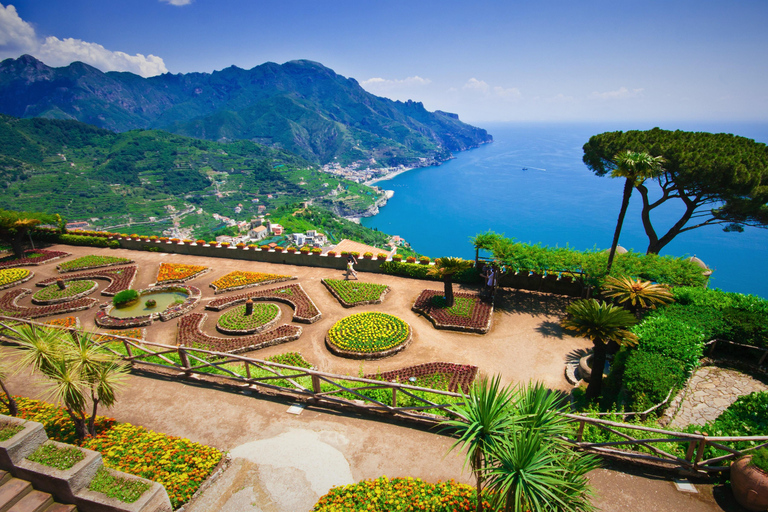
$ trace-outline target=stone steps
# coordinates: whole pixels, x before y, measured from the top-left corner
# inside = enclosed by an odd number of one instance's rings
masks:
[[[77,508],[73,505],[68,505],[55,502],[51,494],[35,490],[30,482],[20,479],[12,477],[8,472],[0,470],[0,512],[76,512]]]

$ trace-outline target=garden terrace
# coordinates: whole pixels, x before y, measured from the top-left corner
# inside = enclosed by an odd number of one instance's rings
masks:
[[[206,305],[206,309],[219,311],[237,304],[243,303],[249,299],[256,301],[275,301],[285,303],[291,306],[294,310],[293,321],[310,324],[315,322],[321,318],[321,313],[317,307],[304,290],[301,284],[292,284],[275,288],[248,293],[240,295],[220,298],[212,300]]]
[[[23,288],[6,292],[0,299],[0,314],[11,317],[32,319],[59,314],[88,309],[95,305],[98,301],[92,298],[85,298],[77,299],[64,303],[42,306],[28,307],[17,305],[18,300],[33,292],[28,289]]]
[[[468,293],[454,293],[454,306],[450,308],[446,307],[442,291],[424,290],[416,300],[413,306],[413,310],[424,315],[434,324],[435,328],[485,334],[490,330],[492,321],[493,305],[483,300],[478,294]]]
[[[6,289],[23,283],[33,278],[35,273],[27,269],[13,268],[4,268],[0,270],[0,290]]]
[[[326,287],[339,301],[345,307],[351,307],[369,304],[379,304],[383,302],[384,298],[389,290],[389,287],[385,285],[355,281],[329,279],[323,279],[322,282]]]
[[[57,277],[53,277],[40,281],[36,285],[42,287],[55,282],[60,279],[65,282],[84,279],[95,279],[106,280],[110,282],[109,286],[102,290],[101,294],[107,296],[112,296],[121,291],[130,288],[133,282],[137,272],[137,267],[134,265],[118,269],[110,270],[99,270],[72,275]]]
[[[301,327],[285,324],[271,330],[254,335],[225,338],[211,336],[202,332],[201,327],[208,314],[198,313],[192,313],[180,318],[178,325],[177,341],[180,345],[198,347],[205,349],[228,353],[238,353],[261,349],[270,346],[284,343],[298,339],[301,335],[302,331]]]
[[[48,250],[39,249],[37,250],[30,250],[24,251],[28,256],[16,259],[12,258],[4,261],[0,261],[0,268],[22,266],[37,266],[42,265],[54,260],[70,256],[68,252]]]
[[[449,383],[447,387],[448,391],[457,392],[460,388],[464,393],[468,393],[470,387],[476,376],[478,369],[476,366],[442,362],[432,362],[391,371],[374,374],[365,375],[365,378],[372,379],[379,379],[392,382],[393,381],[404,383],[408,381],[412,376],[417,379],[437,375],[441,375],[448,376]]]
[[[128,258],[115,257],[111,256],[89,255],[65,262],[57,265],[57,269],[62,273],[78,271],[106,267],[122,265],[133,263],[135,262]]]
[[[158,272],[156,282],[159,284],[182,283],[200,276],[210,271],[210,268],[200,265],[191,265],[171,263],[161,263]]]
[[[237,270],[229,273],[213,281],[210,285],[214,290],[215,294],[223,293],[261,285],[268,285],[283,281],[297,279],[293,276],[272,274],[267,273],[242,271]]]

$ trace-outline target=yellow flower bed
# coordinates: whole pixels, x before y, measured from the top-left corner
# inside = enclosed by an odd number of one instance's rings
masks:
[[[374,312],[367,312],[351,315],[337,322],[328,332],[328,337],[332,344],[341,349],[354,352],[367,353],[380,352],[397,346],[407,341],[410,334],[410,328],[408,324],[399,318],[389,314]]]
[[[30,271],[26,269],[16,268],[11,268],[7,269],[0,269],[0,287],[19,281],[30,275]]]
[[[160,283],[171,281],[181,281],[190,279],[198,274],[208,270],[208,267],[196,265],[179,264],[171,263],[161,263],[158,273],[157,282]]]
[[[211,287],[215,288],[217,291],[256,285],[261,283],[279,281],[291,279],[291,276],[257,272],[241,271],[233,271],[212,282]]]

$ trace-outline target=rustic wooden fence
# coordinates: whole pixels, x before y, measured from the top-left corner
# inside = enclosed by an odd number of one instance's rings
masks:
[[[119,336],[107,335],[98,343],[136,367],[157,368],[179,377],[192,376],[202,379],[221,379],[246,389],[252,388],[263,389],[280,396],[303,399],[309,403],[342,408],[351,408],[401,417],[429,425],[436,425],[447,417],[465,419],[450,408],[462,400],[461,394],[393,382],[338,375],[241,356],[185,346],[171,346]],[[768,436],[747,436],[741,437],[709,436],[704,433],[686,433],[624,423],[575,414],[564,415],[578,425],[574,428],[575,436],[566,440],[580,449],[603,455],[659,464],[695,472],[716,472],[729,469],[724,463],[768,444]],[[602,442],[585,442],[583,436],[587,424],[621,440]],[[658,447],[662,443],[687,443],[685,457],[680,456]],[[0,325],[21,322],[33,325],[51,327],[37,322],[0,316]],[[707,446],[727,452],[725,455],[704,459]],[[736,449],[723,443],[752,443],[748,448]],[[401,400],[412,402],[408,405],[397,405]],[[13,341],[7,330],[2,336]],[[371,397],[372,392],[379,392],[379,398]]]

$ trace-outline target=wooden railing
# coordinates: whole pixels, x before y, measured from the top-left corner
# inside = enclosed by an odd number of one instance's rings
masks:
[[[704,347],[709,347],[708,356],[711,358],[718,344],[725,344],[738,347],[743,348],[761,353],[761,355],[755,367],[760,368],[768,358],[768,349],[751,345],[744,344],[727,340],[713,339],[706,343]]]
[[[293,398],[300,397],[311,403],[388,414],[435,425],[449,417],[465,419],[450,408],[460,403],[461,394],[386,381],[339,375],[241,356],[185,346],[171,346],[114,335],[108,335],[111,339],[99,342],[108,350],[134,365],[170,370],[180,376],[222,379],[247,388],[254,387],[269,390],[275,394]],[[564,414],[575,423],[575,438],[566,439],[579,449],[599,454],[680,467],[693,472],[715,472],[729,469],[723,463],[768,444],[768,436],[710,436],[700,433],[684,433],[618,422],[575,414]],[[591,425],[622,440],[598,443],[584,441],[583,435],[586,425]],[[656,446],[659,443],[687,443],[685,458]],[[0,325],[19,322],[41,326],[39,322],[0,316]],[[390,404],[362,393],[381,390],[392,400]],[[704,459],[705,450],[708,446],[727,452],[725,455]],[[754,442],[751,447],[739,450],[722,443]],[[403,406],[397,404],[401,397],[409,397],[416,405]],[[114,342],[120,345],[124,352],[115,349]],[[649,437],[649,433],[664,437]]]

